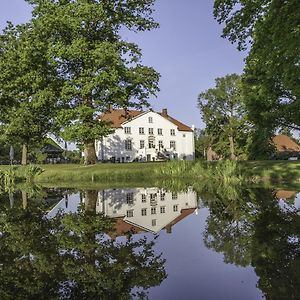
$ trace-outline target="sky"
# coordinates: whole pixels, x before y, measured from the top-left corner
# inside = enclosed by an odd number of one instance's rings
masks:
[[[245,53],[239,51],[228,40],[221,38],[222,28],[213,17],[213,0],[156,0],[154,18],[160,24],[160,28],[150,31],[133,34],[126,34],[125,39],[137,43],[142,50],[144,64],[152,67],[162,75],[159,84],[160,91],[156,96],[149,99],[150,104],[155,111],[160,111],[164,108],[168,108],[168,113],[182,122],[190,126],[194,125],[197,128],[205,128],[201,119],[200,112],[197,106],[197,98],[199,93],[213,87],[215,83],[215,78],[234,73],[241,74],[243,70]],[[23,0],[0,0],[0,31],[4,28],[7,20],[17,24],[28,21],[31,16],[30,6]]]

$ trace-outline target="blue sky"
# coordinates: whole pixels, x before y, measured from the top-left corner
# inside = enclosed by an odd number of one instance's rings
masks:
[[[214,86],[214,79],[232,73],[241,73],[243,69],[245,53],[239,52],[228,40],[221,38],[222,27],[213,19],[213,0],[156,0],[154,17],[160,24],[160,28],[153,31],[127,35],[126,39],[136,42],[143,51],[143,63],[153,67],[161,74],[160,91],[157,98],[149,99],[154,110],[168,109],[169,114],[190,126],[194,125],[199,128],[204,128],[197,105],[197,97],[199,93]],[[24,0],[1,0],[0,9],[0,29],[4,29],[7,19],[16,24],[30,20],[30,8]]]

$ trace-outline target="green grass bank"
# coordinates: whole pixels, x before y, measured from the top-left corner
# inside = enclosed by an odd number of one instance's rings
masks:
[[[252,183],[300,183],[300,162],[294,161],[251,161],[233,162],[229,161],[211,162],[198,161],[192,162],[180,161],[178,162],[152,163],[103,164],[99,164],[86,166],[82,165],[63,164],[51,165],[39,165],[45,171],[34,177],[34,182],[41,184],[48,184],[62,186],[74,186],[78,185],[83,186],[102,184],[121,182],[125,183],[134,182],[146,183],[150,181],[156,182],[173,179],[180,179],[191,182],[202,180],[222,181],[222,183],[228,184],[241,182]],[[26,172],[26,167],[21,166],[16,168],[16,174],[22,177]],[[10,169],[10,166],[0,166],[0,170],[4,172]]]

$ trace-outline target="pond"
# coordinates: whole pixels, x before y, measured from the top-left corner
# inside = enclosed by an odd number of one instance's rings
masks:
[[[189,187],[182,189],[155,187],[108,188],[96,190],[49,189],[36,187],[26,191],[12,191],[0,194],[0,299],[227,299],[300,299],[300,197],[296,191],[260,188],[246,189],[239,187],[202,187],[198,189]]]

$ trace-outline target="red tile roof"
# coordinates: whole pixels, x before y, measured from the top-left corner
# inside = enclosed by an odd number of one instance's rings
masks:
[[[123,123],[127,121],[144,113],[146,112],[142,111],[130,110],[125,111],[124,109],[119,109],[115,110],[112,110],[100,116],[100,119],[104,121],[108,121],[112,122],[112,127],[115,128],[121,128]],[[193,130],[188,126],[184,124],[173,118],[167,114],[163,113],[157,113],[159,114],[163,117],[171,122],[178,127],[178,130],[183,131],[187,131],[192,132]]]
[[[119,109],[117,110],[111,110],[100,116],[100,119],[104,121],[108,121],[112,122],[112,127],[115,128],[120,128],[123,126],[121,126],[124,122],[129,120],[145,112],[141,111],[129,110],[126,111],[126,113],[124,109]]]
[[[119,236],[123,236],[129,233],[134,234],[135,234],[147,231],[147,229],[128,223],[124,221],[124,217],[118,217],[113,219],[117,220],[113,232],[109,232],[109,236],[112,238],[115,238]],[[173,226],[189,215],[193,213],[195,210],[195,208],[189,208],[187,209],[182,209],[180,215],[167,225],[164,228],[167,230],[171,230],[172,226]]]
[[[123,218],[125,217],[118,217],[114,219],[116,220],[116,222],[114,227],[114,231],[109,233],[109,235],[111,238],[115,238],[119,236],[123,236],[127,234],[136,234],[144,231],[143,230],[137,226],[135,226],[124,221]]]
[[[289,137],[286,135],[277,135],[272,138],[272,141],[278,152],[300,152],[300,146],[294,141]]]
[[[183,219],[187,217],[189,215],[195,212],[196,208],[190,208],[186,209],[182,209],[181,211],[181,214],[170,223],[169,224],[165,226],[165,228],[167,231],[171,231],[172,226],[173,226],[178,223]]]
[[[296,192],[295,191],[281,190],[277,190],[275,194],[276,198],[281,199],[289,199],[295,196],[296,194]]]

